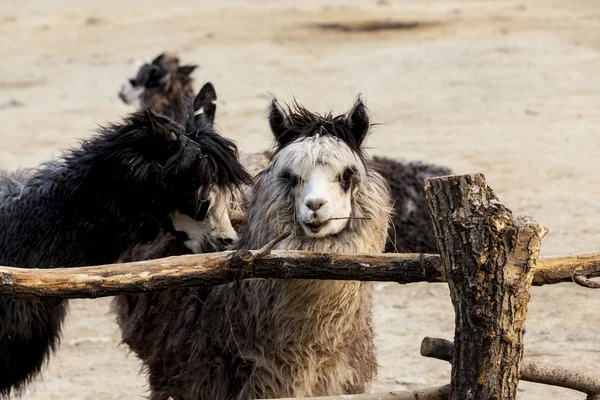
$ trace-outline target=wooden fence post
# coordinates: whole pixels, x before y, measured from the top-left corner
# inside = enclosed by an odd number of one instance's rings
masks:
[[[433,222],[436,239],[455,311],[455,334],[451,384],[451,400],[514,399],[519,378],[519,366],[523,353],[523,334],[530,289],[542,239],[548,231],[532,218],[514,218],[510,210],[503,205],[488,186],[482,174],[428,178],[425,188],[430,214]]]

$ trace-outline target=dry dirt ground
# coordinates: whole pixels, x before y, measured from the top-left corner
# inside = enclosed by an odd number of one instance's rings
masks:
[[[600,4],[597,0],[393,1],[228,1],[219,3],[204,1],[131,1],[3,0],[0,4],[0,168],[30,167],[59,154],[61,150],[90,135],[97,124],[115,120],[130,110],[116,96],[119,85],[131,71],[133,59],[153,56],[165,50],[176,51],[184,61],[201,65],[195,74],[197,81],[212,80],[220,97],[218,121],[222,133],[235,139],[245,152],[263,150],[271,141],[264,116],[271,92],[287,102],[294,97],[311,110],[343,112],[350,108],[358,92],[363,94],[378,126],[368,141],[372,154],[424,160],[452,167],[458,173],[483,172],[498,195],[515,213],[535,216],[552,230],[542,245],[545,256],[600,249],[600,73]],[[120,336],[109,310],[109,299],[73,301],[61,348],[25,399],[142,399],[148,394],[138,361],[119,342]],[[381,368],[372,391],[395,390],[447,383],[450,367],[443,362],[420,358],[417,350],[424,335],[452,338],[453,314],[446,286],[441,284],[400,285],[378,284],[374,311]],[[533,289],[527,324],[526,355],[530,359],[598,369],[600,362],[600,292],[564,284]],[[574,392],[524,383],[519,387],[519,399],[584,399]],[[374,31],[368,28],[383,22],[394,22],[396,29]]]

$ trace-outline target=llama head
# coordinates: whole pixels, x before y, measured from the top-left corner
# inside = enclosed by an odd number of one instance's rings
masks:
[[[322,238],[340,233],[346,228],[351,218],[363,217],[356,206],[355,195],[362,188],[367,176],[367,169],[362,144],[370,127],[367,109],[360,96],[349,113],[335,117],[330,114],[322,115],[312,113],[296,104],[286,110],[274,99],[269,110],[269,122],[276,141],[276,149],[269,168],[265,174],[276,181],[273,195],[279,197],[275,203],[288,209],[284,212],[293,215],[297,234],[312,238]]]
[[[173,225],[176,231],[185,232],[188,237],[186,244],[193,252],[205,252],[213,250],[220,250],[232,243],[236,236],[230,220],[228,210],[236,201],[241,192],[239,187],[253,183],[251,177],[239,163],[237,149],[233,143],[214,132],[214,117],[216,109],[216,92],[212,83],[206,83],[193,101],[193,107],[189,109],[188,117],[186,121],[185,138],[192,146],[181,152],[181,160],[190,159],[184,163],[192,174],[181,174],[181,165],[177,180],[183,177],[183,182],[193,182],[200,173],[200,181],[209,182],[209,186],[205,184],[198,190],[198,201],[196,210],[187,208],[183,205],[178,207],[172,218]]]
[[[171,217],[174,229],[179,232],[184,232],[188,238],[185,242],[186,246],[195,253],[199,253],[222,250],[233,243],[236,233],[231,223],[228,212],[230,207],[240,203],[237,197],[242,195],[237,190],[214,188],[208,194],[208,198],[203,200],[203,206],[206,211],[199,220],[182,213],[178,209]],[[193,114],[187,118],[187,131],[192,140],[202,140],[201,136],[207,131],[213,131],[217,95],[213,84],[208,82],[201,89],[193,101]]]
[[[167,53],[163,53],[151,61],[137,64],[133,75],[123,83],[119,92],[119,96],[124,103],[128,104],[132,104],[139,108],[143,106],[143,99],[150,96],[154,93],[166,94],[178,87],[184,87],[192,82],[191,74],[197,66],[195,65],[179,65],[179,59],[175,56]]]
[[[151,199],[152,207],[161,207],[166,219],[170,214],[173,227],[183,226],[191,241],[196,238],[198,230],[202,227],[203,247],[207,239],[213,244],[230,242],[235,236],[227,211],[232,198],[242,185],[249,185],[253,182],[250,176],[239,162],[237,148],[233,142],[217,134],[210,123],[203,117],[196,118],[190,101],[187,119],[184,126],[150,109],[140,110],[130,115],[123,125],[113,127],[105,132],[111,145],[103,149],[108,159],[121,159],[117,164],[119,169],[112,175],[124,180],[121,184],[129,189],[143,192],[144,197]],[[201,224],[187,230],[186,222],[195,221]]]

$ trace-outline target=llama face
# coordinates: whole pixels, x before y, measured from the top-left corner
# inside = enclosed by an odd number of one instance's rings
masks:
[[[140,98],[143,94],[146,88],[136,86],[135,79],[130,79],[121,86],[121,88],[119,92],[119,96],[124,103],[135,106],[136,108],[140,108]]]
[[[318,238],[336,234],[345,229],[349,220],[353,215],[353,194],[366,173],[364,166],[360,158],[341,140],[335,137],[318,135],[307,138],[297,140],[283,148],[274,158],[272,165],[273,173],[288,193],[293,198],[295,221],[306,236]]]
[[[152,62],[138,62],[134,68],[134,72],[131,78],[128,78],[122,85],[119,92],[119,96],[124,103],[133,105],[137,108],[141,107],[140,100],[147,87],[152,85],[157,86],[160,78],[157,73],[159,71],[153,71]]]
[[[186,132],[186,136],[179,139],[182,144],[180,150],[165,163],[162,180],[167,187],[171,188],[174,198],[181,199],[179,204],[175,203],[175,209],[198,221],[208,219],[215,234],[221,239],[233,238],[233,230],[229,221],[227,210],[228,198],[237,191],[239,186],[252,184],[252,179],[239,162],[237,158],[237,150],[234,144],[211,130],[200,129]]]
[[[269,111],[269,120],[277,145],[269,171],[265,176],[276,179],[278,191],[273,196],[287,196],[283,202],[280,197],[275,203],[287,209],[277,214],[289,213],[293,207],[294,223],[300,228],[299,232],[309,237],[318,238],[338,234],[347,227],[349,218],[356,217],[353,197],[366,176],[364,157],[361,146],[369,127],[368,113],[360,97],[347,116],[343,115],[334,117],[330,114],[322,116],[311,112],[297,105],[292,110],[289,106],[287,112],[274,100]]]
[[[185,214],[183,214],[178,211],[174,212],[171,218],[175,230],[186,234],[188,238],[184,243],[193,253],[201,253],[213,251],[222,251],[232,244],[236,237],[236,233],[232,225],[229,217],[228,208],[231,199],[230,192],[226,192],[213,190],[208,198],[204,201],[208,203],[206,215],[200,220],[196,220]]]

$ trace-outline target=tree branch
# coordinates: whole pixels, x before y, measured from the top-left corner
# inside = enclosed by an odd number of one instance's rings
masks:
[[[564,256],[539,257],[537,267],[533,281],[533,285],[540,286],[547,284],[552,284],[562,282],[572,282],[575,275],[581,275],[589,278],[600,277],[600,252],[594,252],[582,253]]]
[[[90,267],[43,269],[31,269],[0,267],[0,294],[16,297],[35,297],[92,298],[180,287],[220,285],[241,279],[271,278],[286,279],[319,279],[375,281],[395,281],[401,283],[440,280],[440,274],[436,267],[437,256],[428,255],[356,254],[318,253],[302,251],[275,251],[258,259],[254,257],[259,251],[239,250],[241,251],[178,256],[146,261]]]
[[[583,275],[577,274],[573,276],[573,281],[579,285],[585,287],[593,289],[597,289],[600,288],[600,282],[593,281]]]
[[[403,284],[419,282],[444,282],[439,255],[419,254],[344,254],[278,250],[258,259],[254,259],[250,269],[248,263],[233,263],[233,252],[188,255],[136,262],[88,267],[41,269],[14,268],[0,266],[0,295],[23,298],[55,297],[66,298],[94,298],[180,287],[220,285],[240,279],[260,278],[357,280],[368,281],[388,281]],[[575,273],[591,277],[600,276],[600,253],[588,253],[573,256],[540,258],[533,285],[541,285],[572,281]]]
[[[551,364],[531,361],[524,359],[521,363],[521,380],[566,388],[579,391],[585,393],[589,396],[600,396],[600,374],[573,368]],[[451,341],[444,339],[427,337],[423,339],[421,346],[421,355],[427,357],[452,362],[454,345]]]

